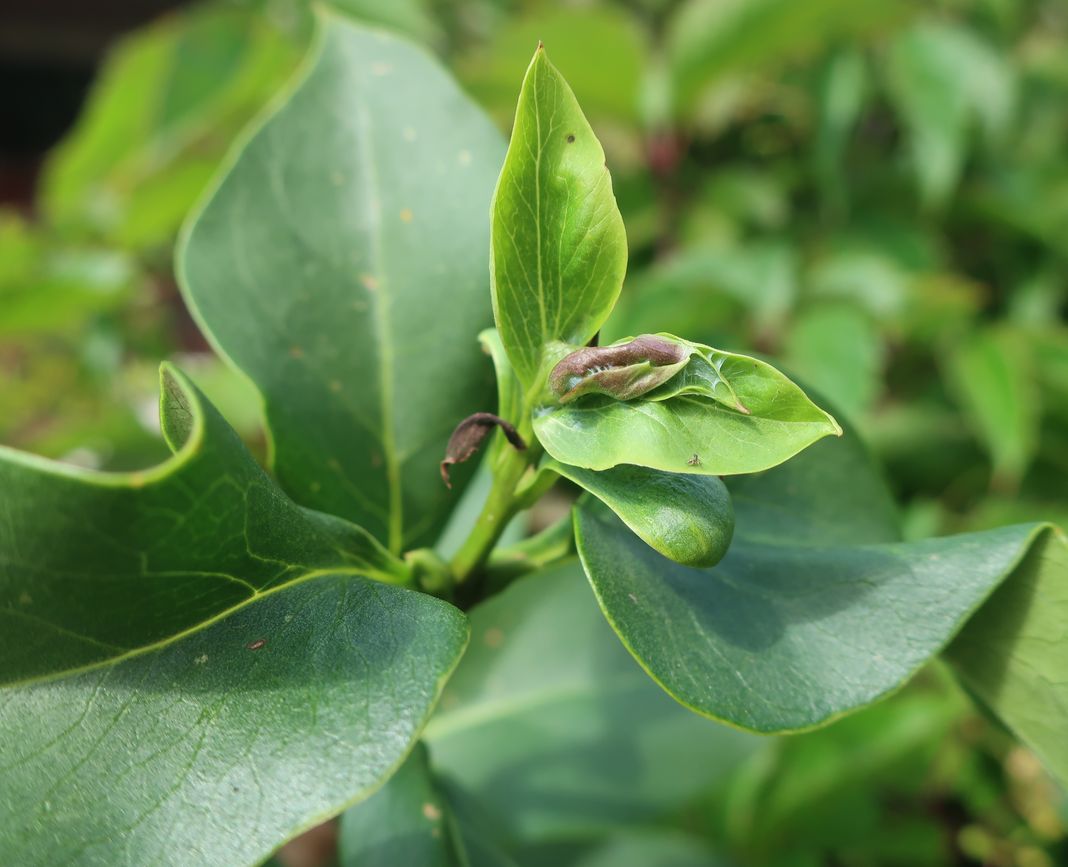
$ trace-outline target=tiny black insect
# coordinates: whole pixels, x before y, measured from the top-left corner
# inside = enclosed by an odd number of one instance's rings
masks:
[[[695,452],[692,457],[687,461],[688,465],[693,466],[697,466],[701,465],[701,461],[699,455]]]

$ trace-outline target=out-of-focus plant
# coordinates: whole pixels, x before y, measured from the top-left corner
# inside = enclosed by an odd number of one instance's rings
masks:
[[[629,285],[602,335],[604,344],[653,331],[705,359],[705,343],[772,354],[832,401],[872,444],[904,508],[909,538],[1033,519],[1068,520],[1068,332],[1064,324],[1068,270],[1068,18],[1055,2],[945,2],[924,7],[901,0],[707,0],[580,3],[339,2],[332,5],[429,43],[505,129],[511,126],[516,84],[533,44],[544,39],[569,79],[607,153],[630,247]],[[407,834],[438,858],[442,833],[458,863],[709,864],[722,855],[753,864],[941,865],[948,856],[995,864],[1050,867],[1067,858],[1063,796],[1028,751],[975,713],[945,676],[930,670],[902,694],[818,732],[763,741],[682,715],[620,650],[573,567],[544,571],[473,609],[473,643],[415,751],[379,797],[342,821],[341,862],[360,865]],[[176,301],[167,260],[176,225],[218,168],[230,141],[294,68],[310,33],[303,3],[215,3],[165,20],[124,43],[109,62],[82,121],[44,175],[39,221],[7,217],[0,228],[0,364],[5,368],[3,442],[88,462],[133,467],[164,446],[145,433],[146,358],[195,347],[193,377],[246,438],[257,430],[257,397],[201,350]],[[702,562],[722,553],[723,501],[707,498],[707,520],[682,541],[653,536],[619,491],[656,488],[651,472],[612,479],[583,440],[554,440],[550,425],[573,421],[564,399],[532,431],[565,463],[546,466],[606,501],[636,535],[674,561],[636,569],[643,590],[688,587]],[[845,500],[833,517],[847,544],[897,538],[893,511],[856,451],[847,467],[811,456],[766,488],[734,488],[750,526],[772,527],[769,504],[823,484]],[[620,364],[569,346],[568,385],[607,403],[616,388],[655,413],[657,378],[672,361],[629,345]],[[600,595],[609,596],[630,564],[657,557],[588,503],[579,531],[587,570]],[[710,698],[659,648],[641,660],[683,702],[751,726],[751,709],[731,702],[729,681]],[[983,609],[950,656],[973,669],[1005,650],[994,608],[1026,609],[1009,593]],[[534,562],[566,554],[571,530],[557,528],[492,556],[487,572],[503,585]],[[600,601],[631,648],[642,643],[644,621],[629,619],[630,599]],[[281,479],[297,500],[334,512],[317,475]],[[436,561],[417,551],[405,573],[435,593]],[[988,692],[995,714],[1034,701],[1035,694]],[[792,529],[809,545],[822,514],[807,502],[792,507],[814,523]],[[282,501],[269,498],[251,511],[269,532]],[[233,798],[263,789],[233,765]],[[369,514],[360,520],[391,546],[392,523]],[[506,373],[503,348],[486,334],[483,343]],[[1048,745],[1048,732],[1031,720],[1027,738]],[[310,450],[291,439],[282,466]],[[177,417],[184,404],[171,382],[169,410]],[[311,763],[333,748],[317,740]]]

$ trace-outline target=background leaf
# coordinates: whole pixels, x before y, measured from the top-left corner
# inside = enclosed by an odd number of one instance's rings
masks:
[[[540,45],[523,80],[510,143],[493,201],[491,246],[494,312],[502,341],[521,382],[529,389],[541,367],[543,346],[553,340],[583,346],[594,336],[607,317],[619,295],[627,262],[626,235],[613,193],[604,153],[565,79],[549,61]]]
[[[658,690],[620,646],[601,616],[576,563],[526,576],[471,611],[472,644],[448,686],[426,734],[434,766],[493,815],[494,825],[505,838],[526,843],[583,837],[629,827],[677,809],[720,779],[764,741],[717,725],[683,710]]]
[[[4,492],[3,519],[0,523],[0,622],[0,683],[51,675],[120,658],[204,625],[208,621],[321,570],[356,572],[395,581],[403,579],[403,569],[360,527],[292,504],[259,467],[223,419],[179,372],[166,366],[161,373],[161,420],[176,456],[153,470],[121,475],[80,470],[0,447],[0,487]]]
[[[1034,545],[1012,576],[970,622],[946,652],[967,687],[1039,756],[1064,786],[1068,786],[1068,747],[1064,735],[1068,709],[1068,595],[1068,540],[1057,530],[1048,530]]]
[[[503,151],[499,135],[434,60],[410,43],[327,16],[309,68],[283,105],[241,149],[211,199],[190,226],[179,254],[179,275],[191,307],[216,346],[253,379],[264,396],[273,445],[273,468],[283,487],[301,503],[358,521],[395,552],[429,542],[440,528],[453,497],[440,483],[437,466],[455,423],[492,401],[492,379],[476,338],[490,318],[486,300],[487,214],[495,172]]]
[[[6,744],[0,764],[0,850],[12,864],[200,865],[224,867],[258,863],[284,841],[370,793],[402,761],[467,640],[466,623],[458,610],[430,597],[358,578],[328,576],[288,589],[161,650],[103,669],[54,682],[0,690],[0,727]]]

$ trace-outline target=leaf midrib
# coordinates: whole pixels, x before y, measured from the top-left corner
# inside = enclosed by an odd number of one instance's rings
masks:
[[[395,420],[393,410],[394,358],[388,294],[389,280],[385,272],[381,210],[380,182],[374,157],[371,132],[372,128],[366,97],[355,101],[358,121],[363,133],[358,139],[357,158],[362,165],[363,175],[367,180],[368,188],[365,198],[368,204],[370,255],[374,275],[379,282],[378,291],[367,291],[372,303],[375,339],[379,349],[378,374],[382,431],[381,440],[388,488],[387,547],[392,554],[400,554],[403,546],[403,500],[401,487],[400,470],[395,441]],[[363,90],[363,76],[357,78]]]

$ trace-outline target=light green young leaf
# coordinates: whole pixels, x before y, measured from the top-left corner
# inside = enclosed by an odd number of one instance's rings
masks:
[[[301,508],[289,500],[255,462],[231,428],[181,373],[166,365],[161,372],[161,424],[175,455],[157,468],[138,473],[110,474],[78,469],[0,447],[0,624],[0,683],[30,680],[113,661],[171,640],[288,585],[326,571],[357,573],[392,582],[404,581],[404,568],[364,530],[343,520]]]
[[[285,102],[241,148],[202,212],[190,223],[179,253],[179,277],[192,310],[216,347],[256,383],[264,397],[273,446],[273,467],[282,486],[300,503],[357,521],[395,552],[433,541],[456,497],[438,479],[438,465],[455,424],[492,400],[492,377],[475,338],[489,322],[486,267],[489,201],[503,149],[499,134],[433,58],[415,45],[327,14],[305,73]]]
[[[946,360],[947,382],[992,460],[996,482],[1011,487],[1018,483],[1032,458],[1038,443],[1039,405],[1040,396],[1033,382],[1029,347],[1023,334],[988,330],[973,334],[956,347]]]
[[[75,129],[51,157],[42,179],[43,206],[50,220],[66,228],[102,234],[122,244],[139,248],[171,241],[181,221],[212,176],[223,155],[225,146],[292,71],[298,59],[297,46],[260,13],[232,6],[206,5],[167,17],[123,40],[108,58]]]
[[[48,683],[0,689],[0,849],[7,864],[189,867],[230,867],[259,864],[279,845],[373,792],[403,760],[467,641],[466,619],[454,608],[428,596],[355,577],[331,575],[281,591],[167,648],[103,669]]]
[[[546,57],[545,50],[539,45],[522,84],[511,140],[493,201],[491,223],[491,270],[493,307],[502,342],[521,382],[528,389],[536,381],[543,363],[543,348],[552,341],[583,346],[597,333],[619,296],[627,261],[626,235],[614,196],[603,151],[566,81]]]
[[[687,365],[667,382],[635,400],[621,401],[594,394],[566,404],[548,402],[535,410],[534,432],[548,453],[562,463],[601,471],[620,464],[632,464],[677,473],[720,475],[757,472],[781,463],[824,436],[842,433],[834,419],[814,404],[797,385],[764,361],[661,335],[694,348]]]
[[[734,516],[729,493],[718,477],[689,474],[666,473],[642,467],[622,465],[604,471],[593,471],[549,461],[547,467],[576,483],[609,506],[638,537],[670,560],[692,566],[705,567],[715,565],[726,553],[734,531]]]

